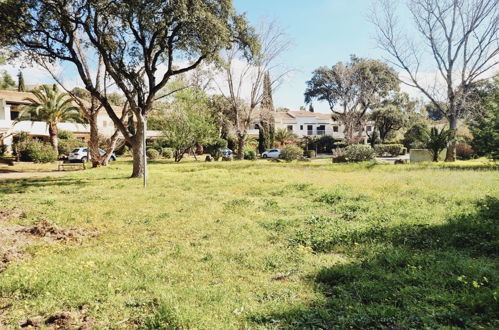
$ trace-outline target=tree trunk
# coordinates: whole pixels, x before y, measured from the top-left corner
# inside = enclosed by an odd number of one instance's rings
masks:
[[[55,123],[51,123],[47,126],[49,126],[49,132],[50,142],[58,158],[59,154],[58,149],[58,131],[57,124]]]
[[[246,135],[244,134],[238,134],[238,146],[237,155],[237,159],[242,160],[244,159],[244,150],[246,139]]]
[[[133,165],[132,178],[139,178],[144,176],[145,170],[145,165],[146,167],[144,156],[144,139],[145,133],[144,118],[142,118],[136,121],[136,132],[131,143],[133,160]]]
[[[450,128],[452,132],[451,140],[449,144],[447,149],[446,162],[454,162],[456,159],[456,143],[455,139],[457,134],[457,130],[458,122],[457,118],[453,116],[449,118]]]
[[[89,116],[90,132],[90,138],[88,146],[90,153],[90,157],[94,168],[98,167],[104,163],[99,151],[99,135],[98,133],[97,112],[96,112]]]

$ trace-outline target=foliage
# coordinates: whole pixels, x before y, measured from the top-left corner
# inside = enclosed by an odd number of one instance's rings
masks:
[[[28,158],[31,161],[39,163],[45,163],[55,161],[57,160],[57,154],[49,144],[44,143],[34,140],[29,143],[26,150]]]
[[[428,125],[421,123],[416,123],[407,130],[404,135],[403,144],[408,150],[413,149],[420,149],[425,147],[425,139],[428,129],[429,131]]]
[[[7,89],[12,88],[16,86],[16,84],[14,80],[7,71],[4,70],[0,72],[1,73],[0,80],[0,89]]]
[[[7,145],[3,144],[0,144],[0,156],[5,156],[5,155],[7,151]]]
[[[55,151],[58,152],[58,130],[57,125],[61,122],[83,122],[83,119],[78,108],[73,105],[73,101],[68,94],[59,92],[54,84],[54,86],[43,85],[40,89],[33,91],[34,97],[25,99],[31,104],[21,110],[18,120],[26,119],[43,121],[47,124],[51,144]]]
[[[281,129],[277,129],[275,133],[275,140],[280,143],[281,146],[285,146],[287,142],[288,143],[291,142],[296,136],[290,131],[284,128],[279,128]]]
[[[388,154],[391,156],[396,156],[403,155],[405,149],[404,145],[400,144],[379,144],[381,145],[376,145],[374,149],[376,154],[380,156],[385,155],[383,154]]]
[[[406,116],[405,112],[401,108],[401,107],[395,104],[387,104],[381,106],[374,109],[370,116],[371,120],[375,122],[374,126],[376,131],[379,132],[379,137],[383,143],[390,135],[404,127],[406,123]]]
[[[315,150],[308,150],[306,151],[305,152],[305,156],[309,158],[315,158],[317,155]]]
[[[180,161],[188,150],[196,146],[209,144],[215,139],[218,134],[215,124],[215,121],[206,110],[207,105],[209,100],[205,92],[195,88],[189,88],[175,94],[173,102],[162,119],[162,126],[164,138],[160,141],[174,150],[174,158],[176,162]]]
[[[26,90],[25,84],[24,77],[22,73],[22,71],[21,70],[18,74],[18,79],[17,90],[20,92],[25,92]]]
[[[205,146],[205,152],[207,152],[212,156],[215,161],[218,161],[222,156],[222,155],[221,151],[226,148],[228,147],[228,143],[225,139],[219,138],[217,138],[209,144]]]
[[[75,138],[74,133],[70,131],[68,131],[62,130],[58,132],[58,138],[60,139],[64,139],[68,140],[73,139]]]
[[[432,153],[433,157],[433,161],[438,162],[438,158],[440,153],[445,149],[446,149],[453,136],[453,131],[448,129],[443,128],[439,131],[436,127],[432,127],[430,131],[426,133],[423,137],[421,142],[425,142],[426,146]]]
[[[280,158],[284,159],[285,161],[290,162],[294,160],[296,160],[302,157],[304,153],[303,149],[295,145],[289,145],[281,149]]]
[[[311,80],[307,82],[307,88],[305,94],[305,102],[310,103],[314,100],[327,102],[335,118],[345,126],[346,139],[348,144],[356,143],[360,140],[362,129],[366,120],[366,114],[369,109],[376,105],[391,92],[399,89],[399,84],[397,74],[393,69],[383,62],[376,60],[363,59],[352,56],[350,62],[346,64],[340,62],[331,67],[320,67],[314,71]]]
[[[487,85],[484,94],[481,98],[481,101],[483,109],[483,114],[474,117],[470,125],[470,129],[473,135],[473,139],[471,143],[473,149],[481,156],[486,156],[495,160],[499,159],[499,79],[499,75],[497,75],[494,80],[494,81]]]
[[[164,158],[168,159],[172,159],[174,154],[174,150],[171,148],[162,148],[161,155]]]
[[[160,152],[158,150],[151,148],[150,148],[146,150],[146,154],[148,159],[153,160],[159,159],[161,156]]]
[[[345,148],[345,158],[350,162],[361,162],[371,160],[374,158],[374,154],[375,154],[374,150],[371,146],[367,145],[358,144],[356,145],[349,145],[349,146]]]
[[[456,144],[456,154],[458,159],[463,160],[467,160],[472,159],[475,155],[476,154],[471,145],[467,143],[463,142],[461,143]]]
[[[245,154],[244,159],[249,160],[255,160],[257,159],[257,155],[255,151],[256,150],[248,149],[245,152]]]
[[[70,139],[59,139],[58,144],[58,155],[66,155],[66,156],[73,150],[79,147],[83,147],[81,146],[86,144],[83,142],[77,139],[73,138]]]

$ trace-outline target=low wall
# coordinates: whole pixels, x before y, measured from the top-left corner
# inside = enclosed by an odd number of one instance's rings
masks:
[[[427,149],[411,149],[410,152],[410,162],[429,162],[433,161],[433,157],[431,151]],[[445,160],[447,152],[445,148],[439,155],[439,160]]]

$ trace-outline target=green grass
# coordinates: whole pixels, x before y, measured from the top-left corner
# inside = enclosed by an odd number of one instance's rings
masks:
[[[100,234],[95,238],[85,238],[79,243],[40,243],[27,249],[33,257],[10,265],[0,276],[0,316],[13,326],[29,317],[76,310],[83,305],[89,305],[89,312],[99,328],[187,328],[210,329],[248,328],[498,328],[499,238],[499,173],[496,166],[480,161],[419,165],[331,164],[325,160],[306,163],[239,162],[227,163],[153,163],[150,167],[149,189],[143,191],[140,180],[128,179],[131,169],[129,162],[117,162],[105,168],[69,174],[63,177],[0,182],[0,203],[7,208],[18,206],[25,210],[27,216],[14,222],[26,225],[45,219],[66,228],[96,228]]]

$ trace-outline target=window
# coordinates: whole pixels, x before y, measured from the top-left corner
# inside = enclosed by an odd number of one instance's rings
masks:
[[[303,125],[300,125],[300,130],[303,130]]]
[[[287,127],[288,131],[291,131],[292,133],[293,129],[293,125],[288,125]]]
[[[339,127],[337,126],[333,126],[333,132],[338,132],[339,131]]]
[[[368,126],[366,127],[367,131],[367,132],[371,132],[372,130],[372,126]]]
[[[307,135],[313,135],[313,125],[307,125]]]
[[[254,127],[254,129],[259,129],[259,125],[257,124],[255,124]]]

